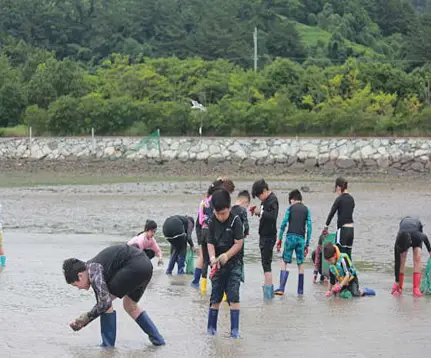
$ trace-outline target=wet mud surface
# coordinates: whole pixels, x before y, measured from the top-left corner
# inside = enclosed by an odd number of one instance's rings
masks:
[[[425,183],[351,183],[351,192],[356,200],[354,258],[360,268],[360,286],[375,288],[378,296],[347,300],[323,297],[324,286],[311,284],[311,265],[307,266],[304,298],[296,295],[296,268],[292,266],[286,295],[264,304],[261,291],[262,275],[258,255],[257,219],[250,218],[251,234],[246,244],[246,282],[241,288],[242,307],[240,324],[241,340],[235,341],[228,338],[229,322],[228,306],[224,304],[219,317],[219,335],[211,338],[205,335],[209,296],[189,287],[191,276],[165,276],[163,268],[157,268],[141,303],[167,340],[167,346],[158,348],[152,347],[147,337],[125,313],[119,300],[114,301],[118,316],[117,348],[113,351],[98,348],[100,341],[100,324],[97,320],[76,334],[67,326],[75,317],[91,308],[95,301],[92,292],[82,292],[65,284],[60,265],[67,257],[89,258],[108,245],[126,240],[142,229],[147,217],[156,220],[161,228],[164,218],[174,214],[196,215],[198,203],[207,187],[207,182],[142,182],[136,183],[89,186],[51,186],[27,188],[1,188],[0,193],[3,210],[2,221],[5,228],[5,247],[8,257],[8,266],[0,276],[0,356],[5,357],[170,357],[178,356],[201,357],[328,357],[427,357],[431,348],[429,329],[431,322],[431,297],[411,298],[411,280],[406,276],[406,294],[396,299],[389,294],[392,281],[393,244],[399,220],[405,215],[417,215],[423,220],[425,233],[430,225],[431,191]],[[290,189],[308,186],[311,192],[304,193],[304,201],[311,208],[314,230],[312,241],[313,248],[335,197],[331,183],[280,181],[271,184],[280,201],[279,226],[287,206],[287,194]],[[274,254],[274,281],[278,284],[278,254]],[[251,189],[251,182],[238,182],[237,189]],[[157,238],[167,253],[167,246],[162,238]]]

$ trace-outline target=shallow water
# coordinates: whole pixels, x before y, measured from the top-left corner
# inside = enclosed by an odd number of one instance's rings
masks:
[[[76,334],[68,326],[69,322],[94,304],[93,293],[80,291],[65,284],[61,269],[61,262],[67,257],[90,258],[109,244],[124,240],[141,228],[146,218],[150,217],[162,224],[164,218],[172,214],[183,213],[194,214],[200,196],[199,183],[155,183],[142,185],[131,184],[90,187],[61,187],[1,190],[5,228],[5,246],[8,257],[8,267],[0,276],[0,357],[136,357],[140,356],[161,357],[185,356],[196,357],[256,357],[261,356],[316,357],[336,356],[353,357],[386,357],[429,356],[431,345],[429,338],[431,298],[413,299],[407,291],[403,297],[393,298],[389,292],[393,280],[390,268],[393,240],[399,219],[405,214],[418,215],[428,224],[428,191],[404,184],[358,184],[351,188],[357,203],[354,260],[371,263],[370,268],[360,272],[360,286],[375,288],[378,296],[349,300],[323,298],[324,286],[311,284],[311,268],[306,271],[305,297],[296,297],[296,271],[293,267],[288,284],[288,294],[269,303],[263,303],[261,287],[262,276],[260,265],[255,261],[258,251],[255,234],[246,243],[246,282],[241,288],[241,339],[237,341],[228,338],[229,324],[229,308],[224,304],[219,317],[219,337],[209,337],[205,335],[209,294],[203,295],[189,286],[191,276],[165,277],[162,268],[156,268],[153,278],[141,302],[167,341],[166,347],[153,348],[138,326],[125,314],[119,301],[114,302],[118,315],[117,347],[114,351],[97,348],[100,338],[98,320]],[[312,211],[315,234],[321,228],[334,197],[330,184],[308,183],[273,183],[284,213],[287,203],[286,192],[295,186],[309,185],[312,191],[304,195]],[[257,221],[251,220],[253,234],[257,229]],[[250,187],[250,183],[237,183],[237,187]],[[407,276],[406,289],[410,292],[411,282]]]

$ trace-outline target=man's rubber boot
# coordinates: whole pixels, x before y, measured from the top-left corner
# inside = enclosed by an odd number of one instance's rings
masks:
[[[103,313],[100,317],[100,322],[102,342],[101,347],[115,347],[117,322],[116,317],[116,311],[108,313]]]
[[[217,324],[218,314],[219,310],[210,308],[209,311],[208,315],[207,334],[210,335],[216,335],[217,331]]]
[[[285,270],[281,270],[280,273],[280,287],[274,291],[274,294],[277,295],[284,295],[285,289],[285,288],[289,274],[289,271]]]
[[[297,294],[299,295],[303,295],[304,276],[303,272],[301,275],[301,272],[298,276],[298,283]]]
[[[362,291],[362,296],[375,296],[376,294],[376,293],[373,289],[367,288],[363,288]]]
[[[195,288],[199,288],[199,285],[202,272],[202,269],[199,268],[195,268],[194,274],[194,278],[191,284],[191,286]]]
[[[235,310],[231,309],[230,311],[231,323],[231,338],[237,339],[240,337],[239,334],[239,318],[240,310]]]
[[[202,278],[201,281],[201,283],[200,288],[202,293],[206,293],[207,289],[207,280],[206,278]]]
[[[263,292],[264,300],[271,300],[273,297],[273,287],[272,285],[270,286],[263,286]]]
[[[419,272],[414,272],[413,275],[413,290],[412,292],[414,297],[421,297],[422,295],[421,291],[420,293],[420,289],[421,273]]]
[[[166,275],[172,275],[173,270],[175,265],[175,259],[174,255],[171,255],[170,258],[166,271]]]
[[[185,256],[178,256],[178,262],[177,260],[178,268],[177,274],[180,275],[184,275],[185,273],[184,269],[185,267]]]
[[[138,317],[136,320],[137,323],[146,334],[148,335],[150,340],[153,345],[158,346],[165,345],[165,341],[157,329],[155,325],[147,314],[144,310]]]

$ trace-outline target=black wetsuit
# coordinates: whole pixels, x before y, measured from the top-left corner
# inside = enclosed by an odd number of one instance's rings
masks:
[[[264,272],[271,272],[272,270],[273,248],[275,244],[277,235],[277,221],[279,209],[279,205],[278,200],[275,194],[271,192],[271,193],[262,203],[261,208],[262,210],[260,218],[259,227],[259,245],[261,253],[261,261]]]
[[[326,226],[329,226],[336,212],[337,212],[337,234],[336,243],[340,250],[340,252],[347,253],[351,259],[352,248],[354,239],[354,228],[343,226],[349,224],[353,224],[353,214],[355,207],[355,202],[353,197],[348,193],[343,193],[336,199],[331,209],[326,221]]]

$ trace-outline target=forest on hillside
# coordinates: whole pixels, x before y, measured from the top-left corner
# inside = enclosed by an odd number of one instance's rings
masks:
[[[159,127],[164,135],[196,135],[202,122],[204,133],[211,135],[308,135],[312,134],[327,135],[411,135],[431,133],[430,83],[431,71],[431,0],[117,0],[0,0],[0,127],[31,126],[36,134],[77,135],[87,133],[93,128],[100,134],[128,134],[145,135]],[[257,71],[254,70],[254,32],[257,28]],[[191,99],[205,105],[206,111],[191,109]]]

